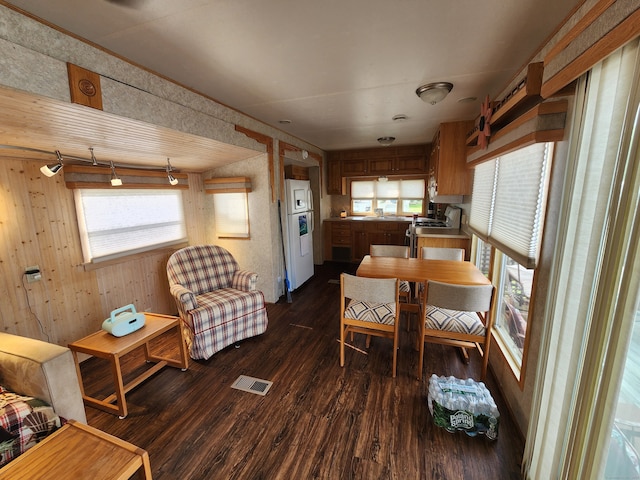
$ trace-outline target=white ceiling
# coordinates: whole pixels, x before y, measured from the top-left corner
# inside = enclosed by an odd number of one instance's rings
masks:
[[[580,0],[162,0],[14,0],[9,3],[242,112],[326,150],[378,146],[376,139],[381,136],[395,136],[397,146],[430,142],[439,122],[476,118],[483,98],[488,94],[493,98],[500,92]],[[436,81],[449,81],[455,85],[450,95],[435,107],[421,102],[414,92],[419,85]],[[391,120],[395,114],[405,114],[409,119],[399,122]],[[474,102],[457,102],[465,97],[478,97]],[[292,121],[287,126],[278,122],[284,119]]]

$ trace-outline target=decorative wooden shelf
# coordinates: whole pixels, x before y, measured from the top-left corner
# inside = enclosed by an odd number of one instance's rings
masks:
[[[490,124],[491,125],[492,135],[506,125],[542,101],[541,92],[542,81],[544,66],[542,62],[528,64],[526,75],[518,84],[515,88],[499,101],[492,103],[492,112]],[[476,146],[479,133],[477,119],[473,130],[467,134],[466,146]]]

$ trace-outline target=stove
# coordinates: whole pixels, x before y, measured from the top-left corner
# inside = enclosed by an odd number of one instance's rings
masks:
[[[411,257],[416,259],[417,255],[417,236],[423,234],[455,234],[459,233],[461,217],[461,208],[448,206],[446,207],[444,220],[426,219],[420,219],[413,224],[407,229],[406,236],[408,237]]]

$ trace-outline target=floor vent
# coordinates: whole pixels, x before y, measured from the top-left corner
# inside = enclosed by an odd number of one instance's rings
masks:
[[[340,280],[338,279],[329,279],[328,282],[330,284],[340,284]]]
[[[252,377],[242,375],[232,384],[232,388],[239,390],[264,396],[269,390],[273,383],[273,382]]]

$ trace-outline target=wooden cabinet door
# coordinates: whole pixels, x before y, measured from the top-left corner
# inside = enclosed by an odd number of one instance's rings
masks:
[[[375,175],[383,175],[390,174],[394,173],[394,162],[392,158],[381,158],[377,159],[369,159],[369,170],[370,174]]]
[[[356,262],[360,262],[364,256],[369,253],[369,249],[368,234],[365,229],[365,225],[361,223],[355,223],[352,226],[352,261]]]
[[[395,169],[394,173],[399,174],[426,173],[427,169],[427,164],[425,156],[421,155],[422,156],[417,156],[399,157],[397,160],[397,165]]]
[[[328,174],[327,193],[330,195],[346,195],[346,183],[345,179],[342,175],[341,170],[341,162],[338,160],[333,160],[329,159],[327,166],[328,170]]]
[[[466,165],[466,139],[467,133],[473,122],[451,122],[441,124],[438,132],[434,138],[432,154],[432,162],[437,185],[437,195],[471,195],[472,181],[472,171]]]
[[[342,176],[348,177],[349,176],[360,176],[368,174],[368,161],[364,159],[348,159],[342,161]]]

